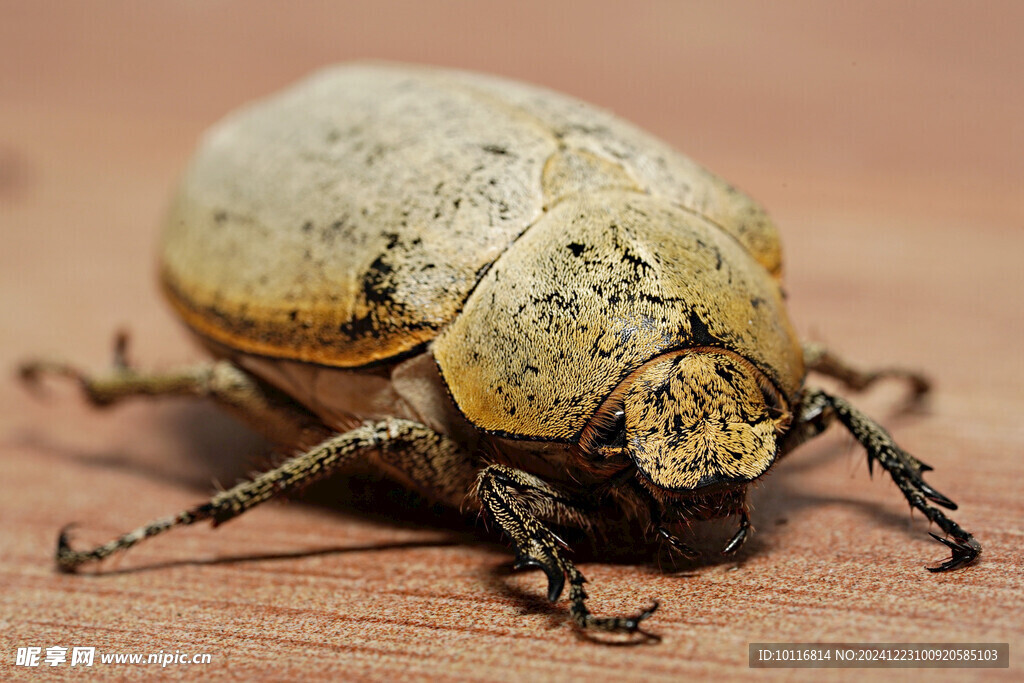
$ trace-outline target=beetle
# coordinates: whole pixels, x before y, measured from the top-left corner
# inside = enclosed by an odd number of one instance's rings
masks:
[[[723,551],[735,553],[750,533],[746,491],[784,455],[838,420],[892,478],[908,501],[941,530],[952,555],[931,571],[953,570],[975,561],[982,549],[976,539],[938,509],[957,507],[921,477],[931,468],[896,445],[889,433],[842,398],[804,384],[809,371],[824,373],[859,391],[882,377],[903,377],[919,396],[929,389],[924,377],[902,370],[859,371],[819,345],[801,344],[785,311],[779,234],[761,205],[667,145],[604,111],[541,88],[469,72],[380,64],[332,67],[226,118],[206,135],[181,184],[167,216],[160,256],[160,279],[170,304],[214,358],[209,363],[164,373],[143,373],[127,365],[121,337],[111,372],[90,375],[62,362],[35,361],[21,367],[26,380],[51,372],[76,378],[92,403],[106,406],[134,396],[183,395],[212,398],[297,456],[192,508],[146,525],[92,550],[75,550],[61,531],[55,561],[68,572],[178,526],[209,520],[215,525],[355,463],[369,462],[438,502],[479,511],[512,541],[518,568],[541,568],[548,578],[548,599],[557,601],[567,585],[571,620],[585,630],[636,633],[658,605],[631,616],[596,617],[587,607],[584,580],[554,529],[575,528],[594,534],[625,519],[638,522],[647,538],[691,556],[676,530],[690,521],[735,516],[739,527]]]

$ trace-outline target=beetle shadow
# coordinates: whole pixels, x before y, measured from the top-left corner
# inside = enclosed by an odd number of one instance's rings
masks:
[[[811,443],[786,458],[785,470],[772,473],[770,483],[753,490],[752,522],[758,530],[735,555],[724,556],[719,552],[735,529],[735,520],[715,520],[695,524],[681,540],[701,552],[697,558],[684,558],[642,528],[633,528],[624,536],[593,539],[572,530],[558,529],[572,547],[574,562],[656,567],[663,574],[684,576],[726,564],[740,565],[773,545],[774,528],[786,523],[786,516],[808,508],[839,504],[857,508],[860,514],[880,519],[885,525],[914,537],[920,532],[903,516],[870,502],[810,493],[793,484],[791,474],[812,471],[860,446],[850,439],[815,447]],[[43,433],[28,431],[15,440],[86,466],[121,471],[192,491],[200,501],[213,493],[212,482],[236,482],[281,459],[270,444],[209,404],[172,400],[160,407],[152,424],[159,438],[175,442],[179,452],[188,453],[189,467],[180,468],[141,462],[124,452],[86,452],[58,444]],[[467,515],[438,505],[368,469],[351,475],[341,475],[313,484],[292,500],[317,507],[338,518],[364,521],[411,530],[430,530],[436,538],[408,546],[470,545],[508,553],[508,544],[474,515]],[[186,564],[209,564],[280,559],[362,551],[387,550],[405,545],[384,544],[354,548],[334,547],[304,551],[235,556],[208,560],[183,561],[115,571],[134,571]],[[513,570],[511,560],[497,572],[492,587],[521,602],[530,613],[546,614],[560,623],[567,615],[547,599],[518,589],[506,580]],[[898,412],[896,420],[913,416],[907,412]],[[436,540],[438,531],[446,537]]]
[[[519,617],[538,616],[544,618],[544,629],[551,630],[561,628],[570,617],[563,604],[549,602],[543,592],[525,589],[517,585],[510,579],[523,573],[514,569],[512,560],[495,566],[486,568],[478,572],[478,578],[491,594],[504,596],[516,609]],[[539,574],[543,575],[542,571],[538,569]]]
[[[218,482],[232,481],[243,478],[258,462],[270,459],[273,447],[257,435],[237,425],[227,417],[203,409],[202,405],[183,404],[161,407],[157,418],[146,426],[158,432],[158,442],[178,441],[199,465],[192,467],[175,467],[166,459],[160,462],[142,460],[126,448],[117,449],[89,450],[54,438],[50,432],[31,427],[15,431],[5,442],[45,452],[50,456],[73,465],[122,473],[189,491],[200,491],[207,496],[214,491]],[[106,419],[121,419],[113,408],[102,413]]]
[[[840,505],[857,509],[860,514],[880,520],[885,525],[913,537],[919,535],[918,524],[908,524],[909,516],[893,512],[882,505],[835,495],[820,495],[812,493],[794,483],[794,475],[812,472],[842,458],[860,459],[865,471],[868,458],[863,446],[838,423],[825,433],[839,436],[828,439],[823,434],[820,441],[813,439],[786,456],[782,467],[770,473],[750,494],[754,509],[751,519],[758,528],[770,529],[787,523],[787,515],[809,508],[819,508],[823,505]],[[932,415],[930,394],[917,396],[903,392],[897,387],[889,387],[884,395],[892,398],[885,413],[876,420],[889,431],[898,430],[901,425],[915,422]],[[888,484],[898,499],[904,499],[899,489],[880,465],[874,463],[874,474],[868,473],[867,481],[883,480]],[[837,383],[826,378],[823,384],[830,389]],[[851,486],[861,486],[864,480],[859,480]]]
[[[875,481],[891,491],[893,501],[907,501],[902,493],[882,467],[875,463],[873,475],[868,471],[866,451],[851,436],[815,446],[808,444],[787,456],[785,467],[770,475],[770,479],[753,491],[751,498],[754,509],[752,517],[755,527],[763,530],[758,534],[771,546],[773,528],[787,524],[789,516],[827,506],[841,506],[855,511],[858,516],[875,520],[892,531],[912,539],[924,538],[930,527],[927,519],[913,514],[913,508],[900,512],[891,508],[888,503],[878,503],[844,496],[840,493],[817,493],[797,483],[795,475],[812,472],[838,460],[852,458],[861,460],[860,467],[864,475],[848,481],[849,488],[861,488]],[[886,424],[891,426],[899,420],[887,420]]]
[[[251,553],[227,555],[204,559],[180,559],[122,568],[105,569],[92,572],[75,572],[78,576],[94,578],[141,573],[188,566],[212,566],[299,559],[324,556],[332,556],[359,553],[384,552],[398,550],[426,548],[451,547],[464,545],[464,541],[457,539],[425,539],[421,541],[413,541],[346,546],[335,546],[285,552]]]
[[[559,601],[555,603],[550,602],[542,592],[524,589],[516,585],[510,580],[513,575],[519,575],[521,571],[514,569],[513,562],[505,562],[494,568],[480,573],[479,579],[491,594],[504,596],[518,611],[518,616],[522,618],[539,617],[543,619],[544,630],[553,631],[563,629],[568,621],[572,625],[572,618],[566,605],[565,599],[569,588],[565,587]],[[604,646],[632,647],[659,642],[660,638],[644,632],[629,634],[593,633],[577,628],[572,629],[579,640]],[[543,572],[539,569],[535,571],[543,577]],[[631,564],[636,564],[635,558]]]

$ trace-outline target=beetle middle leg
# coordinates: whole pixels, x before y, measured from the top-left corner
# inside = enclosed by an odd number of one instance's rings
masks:
[[[424,476],[429,476],[426,470],[433,469],[443,474],[439,479],[422,482],[434,488],[438,497],[446,496],[450,500],[464,496],[473,471],[471,463],[453,441],[416,422],[391,418],[368,423],[327,439],[315,447],[248,481],[215,495],[208,501],[169,517],[159,519],[142,526],[107,543],[87,551],[76,551],[70,547],[66,530],[60,534],[56,556],[57,568],[70,573],[83,563],[102,560],[112,554],[129,549],[141,541],[174,528],[208,520],[215,526],[227,521],[268,500],[297,492],[314,482],[376,452],[382,453],[382,460],[387,460],[387,452],[399,451],[404,454],[400,460],[390,460],[388,465],[395,467],[397,462],[416,465]],[[406,472],[407,476],[415,476],[417,472]]]
[[[477,485],[477,495],[483,508],[492,520],[512,539],[518,556],[514,568],[540,567],[548,577],[548,599],[553,602],[558,600],[568,578],[569,586],[570,613],[575,623],[581,628],[610,632],[640,633],[648,637],[655,637],[639,629],[641,622],[655,611],[657,604],[631,617],[595,617],[586,606],[585,576],[563,555],[568,548],[538,517],[571,518],[581,514],[570,499],[564,497],[555,489],[533,476],[504,465],[490,465],[480,473]]]
[[[981,546],[973,536],[928,501],[951,510],[957,510],[956,504],[924,481],[922,474],[933,469],[899,447],[884,428],[842,398],[828,394],[820,390],[806,390],[788,439],[783,448],[787,451],[822,432],[836,419],[848,430],[867,451],[869,472],[873,473],[873,466],[876,461],[891,477],[911,506],[920,511],[953,540],[931,534],[934,538],[952,550],[952,556],[937,566],[927,568],[933,572],[952,570],[970,564],[981,554]]]

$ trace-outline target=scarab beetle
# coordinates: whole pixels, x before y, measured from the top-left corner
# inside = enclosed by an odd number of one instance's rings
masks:
[[[216,359],[208,364],[164,374],[139,373],[123,362],[123,339],[112,372],[90,376],[62,363],[34,362],[22,367],[27,379],[48,371],[76,377],[93,403],[110,404],[132,396],[173,394],[209,397],[300,455],[185,512],[148,524],[92,551],[74,551],[61,533],[57,565],[67,572],[174,527],[210,519],[214,525],[358,461],[369,461],[439,502],[478,510],[511,540],[519,567],[543,569],[554,602],[568,585],[570,615],[582,628],[635,633],[654,607],[630,617],[598,617],[587,611],[583,577],[551,528],[574,527],[593,532],[626,520],[638,521],[648,538],[689,554],[674,529],[688,521],[736,515],[740,523],[725,552],[736,551],[749,533],[746,490],[782,456],[838,419],[891,476],[909,502],[942,530],[952,556],[932,571],[962,567],[980,554],[979,542],[930,503],[955,510],[955,505],[921,479],[928,466],[899,448],[884,429],[842,399],[804,385],[808,370],[824,372],[859,390],[883,376],[903,376],[921,394],[928,386],[918,375],[901,371],[857,372],[820,347],[800,344],[788,318],[781,289],[781,254],[776,229],[759,204],[668,146],[602,110],[536,87],[473,73],[391,65],[348,65],[327,69],[283,92],[231,115],[206,135],[170,207],[161,252],[161,281],[171,305]]]

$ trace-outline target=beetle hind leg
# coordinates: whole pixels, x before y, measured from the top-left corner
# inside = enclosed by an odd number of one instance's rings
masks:
[[[332,434],[315,417],[294,402],[229,361],[223,360],[181,367],[161,372],[146,372],[135,369],[127,361],[127,335],[122,332],[115,337],[112,368],[104,372],[90,373],[64,362],[51,360],[36,360],[22,363],[18,369],[22,380],[30,385],[37,385],[42,377],[49,375],[67,378],[76,382],[89,402],[98,407],[109,407],[133,398],[174,396],[211,399],[250,427],[275,443],[291,448],[312,446]]]
[[[573,621],[583,630],[623,633],[639,633],[652,640],[658,637],[640,629],[641,622],[653,614],[658,606],[656,602],[649,608],[630,617],[595,617],[586,606],[585,576],[563,555],[568,549],[565,543],[541,522],[535,512],[539,507],[539,514],[568,516],[583,515],[569,500],[560,498],[557,491],[535,477],[503,465],[490,465],[480,473],[477,485],[477,495],[482,507],[493,521],[512,539],[517,555],[515,569],[534,567],[542,569],[548,577],[548,599],[553,602],[558,601],[568,579],[570,611]]]
[[[853,391],[864,391],[877,381],[888,378],[901,379],[907,382],[911,390],[910,404],[917,403],[931,390],[931,383],[923,374],[904,368],[892,367],[867,370],[856,367],[821,344],[813,342],[804,342],[803,347],[804,362],[807,369],[838,380]]]
[[[898,446],[886,430],[842,398],[829,395],[819,389],[805,392],[786,451],[821,432],[836,418],[867,451],[869,474],[876,462],[889,474],[910,505],[921,512],[944,532],[951,540],[930,534],[953,551],[951,557],[937,566],[927,568],[933,572],[953,570],[971,564],[981,554],[981,546],[973,536],[944,514],[936,505],[951,510],[957,510],[957,504],[924,481],[922,474],[933,469]]]

